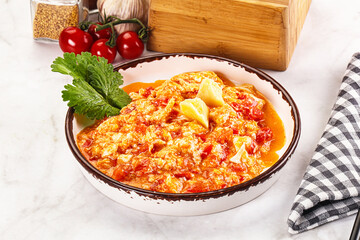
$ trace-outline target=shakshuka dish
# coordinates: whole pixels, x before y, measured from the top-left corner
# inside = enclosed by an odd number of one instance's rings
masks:
[[[130,104],[123,108],[118,116],[109,117],[99,121],[81,131],[77,136],[77,144],[81,152],[92,165],[105,174],[122,183],[148,190],[171,193],[194,193],[218,190],[245,182],[257,176],[276,162],[279,158],[276,151],[282,148],[285,142],[285,135],[283,123],[267,99],[250,84],[235,86],[229,81],[222,79],[213,71],[184,73],[177,75],[168,80],[157,81],[153,84],[135,83],[127,86],[123,89],[128,92],[132,100]]]

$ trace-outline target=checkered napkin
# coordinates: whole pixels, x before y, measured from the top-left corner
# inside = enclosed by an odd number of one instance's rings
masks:
[[[328,123],[308,167],[301,183],[293,204],[288,220],[289,232],[293,234],[299,233],[316,227],[323,224],[354,214],[360,206],[360,52],[353,55],[349,64],[342,82],[337,100],[334,106]]]

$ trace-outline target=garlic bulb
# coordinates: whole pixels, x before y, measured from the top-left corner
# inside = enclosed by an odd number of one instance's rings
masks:
[[[104,10],[107,16],[115,16],[123,20],[133,18],[137,18],[147,26],[148,16],[149,0],[98,0],[97,3],[98,10],[102,17],[104,17]],[[137,31],[141,28],[138,24],[130,23],[124,24],[119,24],[114,27],[118,35],[119,34],[125,31]]]

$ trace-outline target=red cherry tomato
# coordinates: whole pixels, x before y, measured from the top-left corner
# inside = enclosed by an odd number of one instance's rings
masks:
[[[136,32],[130,31],[126,31],[128,32],[124,32],[119,35],[116,41],[117,49],[119,53],[123,58],[128,59],[133,59],[138,57],[142,54],[144,49],[144,45],[142,41],[139,38]]]
[[[107,45],[106,46],[107,39],[99,39],[92,45],[91,50],[91,54],[97,56],[106,58],[108,61],[108,63],[112,63],[114,60],[116,56],[117,50],[116,52],[116,47],[111,47]]]
[[[67,27],[60,33],[59,40],[59,45],[63,52],[73,52],[76,54],[80,54],[81,52],[85,52],[89,51],[93,42],[93,40],[90,34],[76,27]]]
[[[98,25],[92,24],[88,29],[88,33],[92,36],[94,41],[97,41],[99,39],[110,39],[112,32],[111,28],[107,28],[99,31],[97,33],[95,30],[97,26]],[[102,25],[104,24],[98,22],[98,23],[95,24]]]

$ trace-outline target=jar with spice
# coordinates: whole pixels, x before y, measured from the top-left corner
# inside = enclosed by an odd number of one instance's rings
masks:
[[[61,31],[65,28],[71,26],[78,26],[81,21],[86,21],[89,13],[88,6],[88,0],[30,0],[33,33],[33,37],[35,40],[50,41],[58,41]]]

